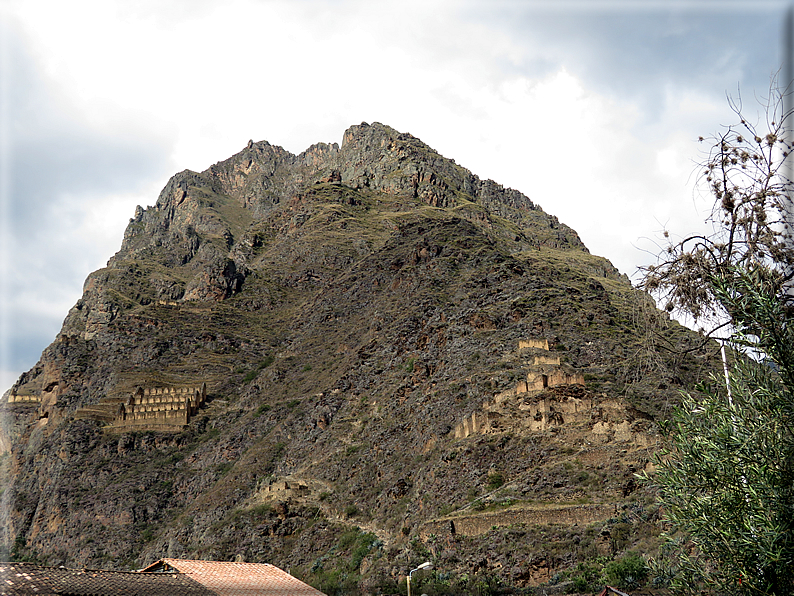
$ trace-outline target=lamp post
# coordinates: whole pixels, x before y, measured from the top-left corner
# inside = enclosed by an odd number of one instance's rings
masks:
[[[432,569],[433,566],[431,562],[428,561],[421,564],[416,568],[410,571],[407,580],[407,588],[408,596],[411,596],[411,578],[413,573],[420,570],[428,569]]]

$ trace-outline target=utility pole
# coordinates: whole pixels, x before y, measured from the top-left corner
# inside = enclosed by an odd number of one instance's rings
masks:
[[[785,13],[783,27],[783,56],[781,78],[778,82],[783,94],[783,101],[781,119],[786,144],[794,143],[794,132],[792,128],[794,124],[794,73],[794,4],[790,3]],[[794,180],[794,159],[789,155],[786,159],[787,163],[783,169],[783,174],[786,178],[787,189],[783,219],[783,230],[785,242],[794,250],[794,198],[791,187]],[[794,271],[785,271],[789,278],[787,292],[790,297],[794,295]]]

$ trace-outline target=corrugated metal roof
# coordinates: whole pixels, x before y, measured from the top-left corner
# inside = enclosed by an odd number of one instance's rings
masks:
[[[143,570],[149,571],[165,565],[188,576],[220,596],[325,596],[324,594],[273,565],[262,563],[224,562],[176,559],[165,558]]]
[[[185,574],[175,573],[141,573],[103,570],[71,569],[60,567],[49,567],[28,563],[0,563],[0,596],[215,596],[213,591]]]

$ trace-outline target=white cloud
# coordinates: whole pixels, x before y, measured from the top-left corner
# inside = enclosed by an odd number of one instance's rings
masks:
[[[25,117],[14,118],[25,152],[17,156],[27,180],[38,167],[52,173],[50,180],[23,181],[36,210],[49,203],[47,214],[19,207],[18,227],[35,230],[16,247],[12,284],[4,294],[9,310],[40,337],[52,339],[88,272],[103,265],[121,243],[121,233],[136,204],[152,205],[169,174],[185,169],[202,170],[242,149],[248,139],[267,140],[297,153],[317,141],[338,142],[347,125],[376,120],[416,136],[480,176],[516,188],[578,231],[593,252],[609,258],[626,274],[649,258],[634,246],[665,227],[683,231],[703,224],[693,202],[689,160],[697,157],[696,136],[713,132],[730,117],[723,94],[749,73],[768,75],[776,67],[758,61],[769,56],[770,34],[759,42],[757,32],[774,20],[775,2],[754,4],[767,16],[755,22],[747,3],[721,15],[701,3],[695,19],[684,4],[657,3],[638,11],[640,20],[616,19],[630,4],[607,2],[593,21],[586,12],[603,3],[423,2],[188,0],[126,2],[103,0],[8,0],[2,9],[32,57],[28,66],[41,88],[20,101]]]

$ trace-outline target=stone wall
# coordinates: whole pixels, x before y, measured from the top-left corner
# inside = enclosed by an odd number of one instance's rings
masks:
[[[309,495],[310,491],[309,487],[303,482],[283,479],[272,482],[265,487],[261,492],[264,498],[282,498],[294,496],[305,496]]]
[[[504,527],[516,525],[545,525],[552,524],[573,525],[577,524],[585,526],[594,522],[606,520],[615,515],[615,505],[587,505],[530,507],[512,508],[497,512],[484,513],[473,515],[461,515],[426,523],[420,529],[420,535],[424,540],[431,534],[441,537],[453,535],[474,536],[485,534],[495,527]]]
[[[107,424],[107,430],[114,432],[124,432],[149,430],[158,431],[180,431],[186,426],[206,400],[206,383],[199,386],[159,387],[150,388],[138,387],[128,398],[108,397],[102,398],[98,404],[79,409],[74,417],[91,419]]]
[[[581,390],[564,390],[566,386],[584,386],[584,375],[576,371],[547,363],[553,358],[545,357],[546,363],[539,365],[531,365],[525,381],[521,380],[512,388],[495,395],[458,423],[451,434],[455,440],[464,439],[472,435],[518,431],[541,432],[567,425],[579,425],[592,444],[602,444],[615,442],[632,444],[639,447],[648,447],[653,439],[649,429],[653,424],[629,411],[623,401],[590,394]],[[541,349],[534,345],[529,346],[523,341],[518,345],[535,350]]]
[[[126,402],[119,405],[116,417],[112,425],[113,429],[121,431],[145,429],[160,430],[164,427],[175,427],[180,429],[187,425],[190,419],[205,401],[206,397],[206,384],[196,386],[146,388],[138,387],[133,394]]]
[[[41,396],[39,395],[24,394],[16,395],[12,393],[8,395],[8,403],[11,404],[17,403],[18,404],[24,403],[37,404],[41,402]]]
[[[180,306],[179,302],[171,300],[162,300],[162,299],[157,301],[157,305],[160,306],[164,306],[169,307],[176,308]]]
[[[525,399],[517,407],[522,414],[521,421],[522,425],[532,431],[544,431],[553,426],[576,423],[589,423],[592,418],[593,403],[591,399],[579,399],[572,397],[553,399],[548,398],[540,399]]]
[[[519,350],[532,348],[547,351],[549,351],[549,344],[547,339],[525,339],[523,340],[519,340],[518,345]]]
[[[453,434],[454,438],[458,439],[467,437],[473,434],[479,434],[489,427],[489,420],[488,413],[484,411],[480,412],[474,412],[455,427]]]
[[[40,389],[38,393],[28,393],[28,392],[17,394],[15,390],[9,392],[7,398],[7,403],[11,405],[38,406],[36,414],[37,419],[46,423],[49,417],[54,411],[58,403],[58,398],[60,390],[60,386],[58,382],[51,382],[45,387]],[[26,387],[26,391],[31,390]]]
[[[518,394],[518,389],[525,386],[526,388],[523,392],[541,391],[545,389],[569,385],[585,385],[584,376],[580,373],[568,373],[564,371],[558,370],[545,373],[534,373],[530,372],[527,377],[527,381],[523,384],[520,382],[516,390]]]
[[[504,408],[510,401],[525,400],[530,396],[539,394],[548,389],[570,385],[584,385],[584,377],[582,373],[561,369],[561,356],[548,353],[548,340],[527,339],[518,341],[519,352],[523,350],[533,350],[537,352],[532,357],[532,363],[525,379],[518,382],[515,387],[495,395],[492,400],[483,404],[482,409],[469,415],[456,426],[453,432],[454,439],[464,438],[474,434],[479,434],[491,431],[498,431],[500,425],[493,422],[505,416]],[[534,419],[524,422],[534,430],[544,430],[561,418],[554,406],[549,405],[549,400],[544,400],[544,406],[528,415]],[[522,413],[521,418],[525,419],[529,416]]]
[[[533,358],[533,363],[535,366],[544,365],[548,365],[559,366],[561,363],[559,355],[538,355]]]

